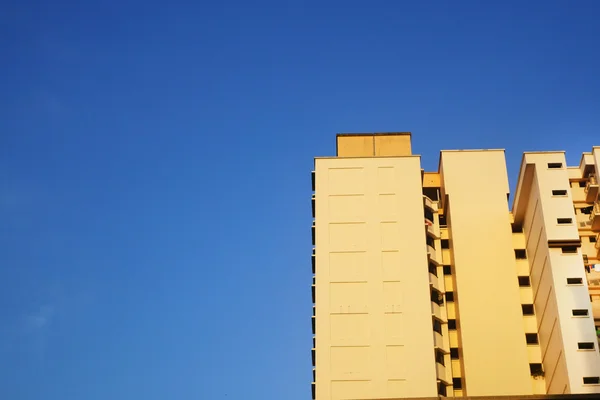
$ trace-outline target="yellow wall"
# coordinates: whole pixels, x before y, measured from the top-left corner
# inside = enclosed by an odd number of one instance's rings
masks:
[[[515,260],[507,199],[508,187],[504,151],[442,151],[440,171],[442,176],[443,191],[448,197],[446,208],[454,275],[454,285],[461,351],[463,357],[464,373],[463,393],[469,396],[533,394],[529,368],[528,353],[525,340]]]
[[[411,137],[410,133],[397,133],[395,134],[373,134],[347,135],[341,134],[337,136],[337,153],[338,157],[363,157],[386,156],[411,156]]]
[[[531,267],[531,280],[547,390],[550,394],[600,392],[598,385],[583,385],[583,376],[599,376],[600,360],[597,349],[593,351],[578,350],[577,342],[597,342],[595,335],[586,279],[580,250],[572,254],[564,254],[561,248],[548,243],[579,246],[579,235],[577,221],[573,208],[572,190],[569,184],[570,173],[567,169],[564,153],[560,152],[526,153],[523,159],[514,210],[516,223],[522,224],[526,237],[528,257]],[[590,317],[572,317],[572,309],[589,309]],[[567,285],[566,278],[582,278],[582,285]],[[573,224],[559,224],[556,218],[572,218]],[[551,190],[567,190],[567,196],[553,194]],[[547,163],[561,163],[562,168],[549,168]]]
[[[341,399],[361,399],[395,397],[424,397],[437,395],[431,308],[423,210],[420,161],[418,157],[396,157],[392,158],[324,158],[315,160],[316,181],[316,396],[318,400]]]

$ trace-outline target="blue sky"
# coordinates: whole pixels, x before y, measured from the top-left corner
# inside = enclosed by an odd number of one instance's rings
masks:
[[[402,1],[370,2],[284,1],[174,2],[109,1],[101,3],[9,0],[0,5],[0,352],[0,398],[13,400],[306,399],[310,397],[310,279],[310,173],[315,155],[334,155],[336,132],[413,131],[413,152],[423,155],[424,168],[435,171],[440,149],[506,148],[511,181],[514,186],[522,151],[567,149],[569,163],[577,163],[580,153],[600,144],[600,23],[599,1]]]

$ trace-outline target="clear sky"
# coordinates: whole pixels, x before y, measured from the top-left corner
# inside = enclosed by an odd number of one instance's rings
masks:
[[[600,1],[297,1],[150,2],[146,1],[64,2],[7,0],[0,7],[0,398],[10,400],[309,399],[311,378],[310,209],[312,157],[335,153],[335,132],[413,131],[413,152],[422,155],[425,169],[436,170],[440,149],[506,148],[511,181],[514,186],[522,150],[567,149],[569,163],[577,163],[581,153],[600,143]]]

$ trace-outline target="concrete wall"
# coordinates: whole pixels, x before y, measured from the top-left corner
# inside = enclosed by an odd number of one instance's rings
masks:
[[[448,198],[446,208],[454,277],[455,303],[459,324],[459,344],[461,348],[464,382],[464,394],[470,396],[532,394],[533,390],[529,370],[528,354],[524,332],[516,265],[507,199],[509,188],[503,151],[442,151],[440,169],[443,185],[442,190]]]
[[[524,156],[514,211],[517,223],[522,224],[527,242],[527,251],[531,267],[531,279],[547,390],[550,394],[600,392],[600,386],[583,384],[583,376],[599,376],[600,360],[597,347],[593,350],[578,350],[578,342],[597,342],[595,335],[587,284],[579,243],[579,236],[564,152],[551,153],[531,153]],[[572,309],[589,309],[589,317],[573,317]],[[573,253],[563,253],[562,246],[577,246],[577,251]],[[582,284],[567,284],[567,278],[582,278]],[[558,223],[557,218],[571,218],[573,223]],[[567,190],[567,195],[554,195],[552,190]],[[561,168],[549,168],[549,163],[561,164]]]
[[[388,156],[411,156],[411,137],[410,133],[395,133],[393,134],[373,134],[347,135],[341,134],[337,136],[337,157],[365,157]]]
[[[316,179],[316,396],[318,400],[341,399],[365,399],[395,397],[424,397],[437,395],[428,266],[426,249],[420,162],[418,157],[375,158],[324,158],[315,160]]]

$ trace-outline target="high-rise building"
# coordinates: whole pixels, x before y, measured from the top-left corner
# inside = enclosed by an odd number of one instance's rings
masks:
[[[337,135],[337,156],[316,158],[313,176],[313,369],[313,398],[319,400],[400,398],[450,396],[483,396],[600,393],[600,356],[594,318],[600,326],[600,205],[596,175],[600,168],[600,146],[582,155],[580,166],[568,167],[564,152],[530,152],[524,153],[513,202],[510,198],[504,150],[441,150],[438,172],[424,172],[419,155],[412,155],[410,133]]]

